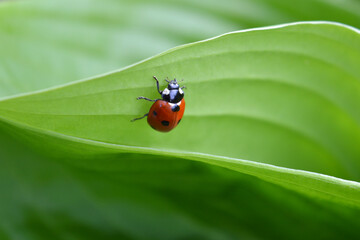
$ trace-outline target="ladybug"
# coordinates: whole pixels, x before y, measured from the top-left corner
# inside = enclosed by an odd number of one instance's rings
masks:
[[[168,132],[175,128],[180,122],[184,114],[185,106],[184,94],[183,90],[185,86],[180,87],[176,79],[170,81],[166,79],[164,80],[168,82],[168,86],[162,91],[160,91],[159,86],[159,81],[154,75],[153,77],[156,81],[157,86],[157,90],[161,96],[161,99],[157,99],[153,100],[145,97],[137,97],[137,100],[142,99],[149,101],[154,102],[150,109],[148,113],[141,117],[131,120],[132,122],[147,117],[147,121],[150,126],[154,129],[161,132]]]

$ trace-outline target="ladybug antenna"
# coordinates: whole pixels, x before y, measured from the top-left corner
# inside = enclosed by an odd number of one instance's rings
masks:
[[[170,83],[170,79],[169,81],[168,77],[164,80],[169,83]]]

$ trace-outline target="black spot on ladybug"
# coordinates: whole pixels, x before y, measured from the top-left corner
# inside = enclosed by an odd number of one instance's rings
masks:
[[[160,123],[164,126],[169,126],[169,121],[165,121],[165,120]]]
[[[180,109],[180,108],[177,104],[173,106],[172,106],[171,110],[174,112],[178,112]]]
[[[181,120],[182,119],[178,119],[180,120],[176,123],[179,124]]]
[[[153,111],[153,115],[156,116],[157,116],[157,112],[155,111]]]

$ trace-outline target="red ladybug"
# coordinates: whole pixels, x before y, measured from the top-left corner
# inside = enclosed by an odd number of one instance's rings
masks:
[[[136,99],[143,99],[154,102],[150,109],[150,111],[143,116],[132,120],[135,121],[143,118],[147,116],[147,120],[149,125],[154,129],[161,132],[168,132],[176,127],[180,122],[183,116],[185,107],[184,93],[182,89],[186,86],[180,87],[176,79],[171,81],[167,80],[169,86],[162,91],[160,91],[159,86],[159,81],[155,76],[153,77],[156,81],[157,85],[157,90],[162,98],[153,100],[141,96]]]

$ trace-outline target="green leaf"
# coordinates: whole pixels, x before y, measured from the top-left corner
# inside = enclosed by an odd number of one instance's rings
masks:
[[[0,129],[0,170],[0,189],[2,193],[0,200],[0,231],[4,232],[4,238],[15,239],[100,239],[111,240],[115,237],[121,239],[229,239],[250,238],[271,239],[288,238],[293,239],[316,238],[340,238],[355,239],[360,226],[358,210],[337,204],[307,198],[301,195],[253,177],[224,169],[177,158],[165,158],[155,155],[120,155],[101,155],[100,161],[105,165],[111,163],[117,166],[106,171],[89,171],[65,165],[47,157],[42,157],[15,142]],[[2,129],[14,131],[13,126],[1,125]],[[91,159],[82,160],[84,165],[90,164]],[[78,149],[79,145],[70,144]]]
[[[116,0],[81,0],[75,1],[69,0],[57,1],[37,0],[35,1],[1,1],[0,6],[0,90],[0,97],[37,90],[89,77],[119,68],[136,62],[170,48],[182,44],[200,40],[227,32],[241,29],[289,22],[309,20],[322,20],[337,21],[360,28],[360,2],[356,0],[336,1],[310,0],[295,0],[291,1],[273,0],[225,0],[221,1],[213,0],[204,1],[180,0]]]
[[[320,23],[303,23],[256,30],[231,33],[212,39],[179,47],[121,71],[33,94],[6,99],[0,102],[0,113],[3,121],[29,132],[46,135],[46,152],[56,137],[54,146],[70,144],[62,142],[73,141],[83,143],[81,154],[122,154],[135,153],[170,156],[210,163],[255,176],[274,183],[319,197],[334,200],[359,207],[360,192],[358,183],[295,170],[274,167],[263,163],[321,173],[352,180],[358,180],[360,172],[360,151],[356,144],[360,142],[359,113],[360,72],[358,66],[360,55],[360,37],[356,30],[334,24]],[[187,86],[186,99],[187,105],[185,118],[177,129],[166,135],[154,131],[143,121],[131,123],[130,119],[147,111],[150,103],[135,100],[136,96],[141,95],[156,98],[152,74],[162,78],[166,76],[176,76],[184,78]],[[248,159],[253,162],[238,160]],[[99,150],[92,145],[99,146]]]

